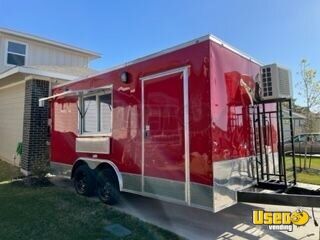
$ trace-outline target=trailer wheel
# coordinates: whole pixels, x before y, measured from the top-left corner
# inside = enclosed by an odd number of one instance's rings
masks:
[[[104,203],[111,205],[116,204],[119,200],[120,196],[120,192],[117,178],[114,172],[110,169],[103,169],[98,172],[98,180],[97,193],[100,200]]]
[[[80,165],[82,166],[77,167],[74,173],[74,179],[73,177],[74,187],[75,189],[78,194],[86,196],[91,196],[93,193],[95,189],[95,179],[93,174],[91,170],[85,165]]]

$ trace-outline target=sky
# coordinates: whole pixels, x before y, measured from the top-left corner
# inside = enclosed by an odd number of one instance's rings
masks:
[[[16,0],[0,0],[0,26],[36,35],[102,53],[102,58],[91,63],[91,67],[102,70],[193,39],[210,33],[216,36],[265,64],[276,62],[292,70],[294,85],[299,81],[299,64],[302,59],[308,59],[311,67],[319,71],[318,78],[320,77],[320,0],[314,0],[154,0],[118,0],[114,1],[102,0],[30,0],[26,1]],[[294,93],[298,99],[298,103],[303,104],[303,99],[299,98],[296,87]]]

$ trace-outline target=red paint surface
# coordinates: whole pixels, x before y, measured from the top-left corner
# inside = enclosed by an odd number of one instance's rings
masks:
[[[208,40],[179,50],[77,82],[53,89],[54,95],[67,89],[73,90],[88,89],[113,84],[113,128],[111,140],[111,154],[107,155],[98,154],[98,158],[112,160],[118,167],[120,171],[141,174],[141,84],[140,77],[184,66],[190,65],[189,78],[189,118],[190,140],[190,178],[192,182],[212,185],[212,162],[252,155],[252,148],[250,138],[250,124],[248,110],[249,100],[245,93],[239,86],[239,81],[241,77],[249,84],[259,71],[258,65],[215,43]],[[156,111],[156,105],[161,105],[160,110],[168,109],[168,114],[162,114],[156,117],[147,110],[145,118],[150,124],[150,131],[151,137],[146,139],[146,162],[145,175],[161,177],[176,180],[184,180],[184,152],[182,128],[183,114],[183,109],[180,105],[182,100],[181,79],[176,74],[159,83],[151,83],[146,85],[147,93],[144,100],[151,106],[149,111]],[[53,101],[52,115],[53,119],[52,142],[52,161],[71,164],[79,157],[92,157],[92,154],[75,153],[75,140],[78,134],[78,117],[76,99],[70,98]],[[130,72],[130,84],[123,84],[120,80],[120,74],[124,71]],[[154,150],[149,149],[153,144]]]
[[[212,151],[212,161],[218,161],[232,159],[253,155],[253,148],[251,140],[251,122],[249,112],[250,99],[244,89],[240,87],[240,79],[243,79],[249,86],[253,87],[253,79],[259,71],[259,66],[247,60],[212,42],[211,43],[210,56],[211,62],[210,66],[214,66],[214,70],[210,71],[211,85],[211,116],[212,122],[211,126],[213,146]]]

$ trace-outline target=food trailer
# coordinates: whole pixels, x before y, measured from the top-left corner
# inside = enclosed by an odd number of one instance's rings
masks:
[[[270,183],[287,186],[291,184],[283,170],[279,156],[281,145],[280,124],[278,120],[279,103],[267,98],[276,93],[269,90],[269,78],[262,79],[277,68],[271,65],[265,68],[257,61],[213,36],[209,35],[135,60],[88,77],[56,86],[52,90],[52,96],[39,101],[50,100],[51,112],[51,166],[55,174],[70,176],[73,180],[76,191],[83,195],[92,195],[95,191],[103,202],[113,204],[117,202],[120,192],[128,192],[216,212],[237,203],[238,192],[263,181],[265,185],[275,177],[281,179]],[[257,79],[261,80],[260,93],[257,89]],[[265,99],[264,103],[259,105],[259,99]]]

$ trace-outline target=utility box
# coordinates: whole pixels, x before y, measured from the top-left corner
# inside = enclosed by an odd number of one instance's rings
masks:
[[[291,72],[287,69],[280,67],[276,64],[269,64],[271,65],[266,65],[261,67],[260,78],[260,83],[259,83],[261,90],[261,99],[263,100],[280,99],[288,99],[292,97],[292,87]]]

